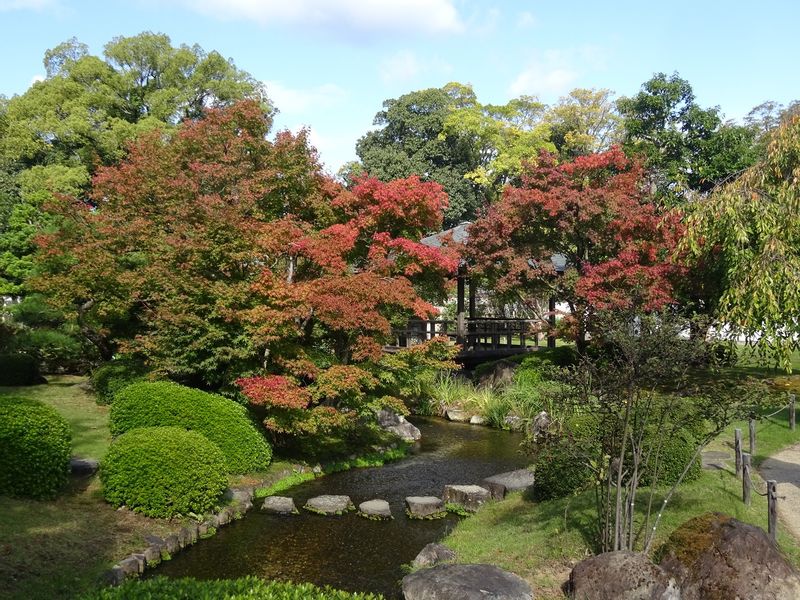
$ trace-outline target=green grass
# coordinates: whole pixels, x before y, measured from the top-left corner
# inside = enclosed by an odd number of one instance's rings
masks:
[[[81,388],[80,384],[86,382],[87,378],[72,376],[49,376],[49,383],[40,385],[23,387],[0,387],[0,398],[4,396],[13,396],[31,398],[41,401],[55,408],[67,421],[71,427],[73,439],[73,455],[88,458],[102,459],[110,445],[111,437],[108,425],[108,407],[96,405],[92,394]]]

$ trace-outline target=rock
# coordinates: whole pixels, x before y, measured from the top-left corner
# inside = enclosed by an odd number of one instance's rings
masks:
[[[483,487],[489,490],[493,499],[503,499],[507,492],[528,490],[534,483],[534,473],[528,469],[520,469],[514,471],[503,473],[484,479],[482,483]]]
[[[434,566],[442,562],[454,561],[457,555],[454,551],[441,544],[435,543],[429,543],[422,549],[412,562],[412,565],[417,568],[425,568]]]
[[[151,567],[155,566],[161,562],[161,546],[157,545],[148,546],[141,554],[144,556],[146,566]]]
[[[227,501],[231,501],[235,503],[241,503],[247,501],[252,501],[253,498],[254,488],[250,487],[245,487],[243,488],[227,488],[223,495],[223,499]]]
[[[192,544],[191,533],[188,528],[184,527],[179,530],[176,534],[179,542],[180,548],[184,548]]]
[[[763,530],[719,513],[708,513],[687,521],[675,530],[663,547],[660,565],[666,572],[677,580],[684,600],[697,600],[709,598],[739,598],[753,600],[791,599],[800,598],[800,577]]]
[[[359,505],[359,515],[368,518],[378,520],[385,520],[393,518],[391,512],[389,503],[387,501],[380,499],[375,499],[363,502]]]
[[[143,571],[143,561],[141,561],[133,555],[131,555],[119,562],[119,566],[126,577],[135,577]]]
[[[323,470],[320,464],[313,466],[312,473],[314,473],[316,475],[322,474]]]
[[[304,507],[307,511],[325,515],[340,515],[355,508],[349,496],[343,495],[322,495],[309,499],[306,503]]]
[[[101,577],[101,583],[105,585],[115,587],[120,585],[125,581],[126,576],[124,571],[120,565],[114,565],[113,567],[104,573]]]
[[[253,507],[253,503],[250,499],[241,501],[236,505],[241,514],[245,514],[250,511]]]
[[[531,437],[535,440],[542,434],[546,432],[550,425],[551,419],[546,411],[540,411],[534,418],[531,424],[530,431]]]
[[[465,509],[472,512],[476,511],[491,498],[490,492],[485,488],[475,485],[445,485],[442,498],[445,504],[450,503],[460,505]]]
[[[417,571],[403,578],[402,589],[405,600],[533,600],[533,594],[529,585],[517,575],[504,571],[493,565],[479,564],[445,564]]]
[[[470,418],[469,422],[470,424],[479,425],[484,425],[488,422],[487,421],[483,416],[478,415],[474,415]]]
[[[265,498],[260,510],[268,513],[286,515],[299,513],[292,498],[279,496],[271,496]]]
[[[626,551],[616,551],[603,553],[583,560],[574,567],[570,575],[569,586],[570,598],[585,600],[680,600],[680,593],[673,580],[658,566],[652,563],[645,554]]]
[[[515,373],[519,366],[518,364],[508,360],[503,359],[495,363],[492,370],[481,377],[478,382],[478,386],[501,388],[513,382]]]
[[[732,458],[729,453],[720,451],[706,451],[701,453],[701,464],[703,469],[712,470],[725,470],[727,467],[726,461]]]
[[[512,431],[521,431],[524,427],[524,423],[522,419],[516,415],[510,414],[505,417],[503,422],[506,427]]]
[[[90,476],[95,474],[99,468],[99,461],[89,458],[82,458],[72,457],[69,464],[72,475],[81,476]]]
[[[443,500],[439,498],[430,496],[420,497],[413,496],[404,498],[407,508],[407,513],[410,518],[417,519],[430,519],[443,517],[446,515]]]
[[[217,516],[217,520],[220,526],[224,526],[231,522],[234,517],[234,511],[232,507],[228,506],[223,509],[219,512]]]
[[[164,548],[167,554],[172,555],[179,551],[181,547],[180,542],[177,535],[173,535],[167,536],[164,540],[165,543]],[[163,551],[162,554],[163,557]]]
[[[378,424],[385,430],[396,435],[407,442],[413,442],[421,439],[421,433],[418,428],[406,420],[404,416],[386,408],[383,408],[376,413]]]
[[[461,409],[455,408],[451,408],[446,410],[446,415],[449,420],[457,422],[469,422],[471,415],[468,411]]]

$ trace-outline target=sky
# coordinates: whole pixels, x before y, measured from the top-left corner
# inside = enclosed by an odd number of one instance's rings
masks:
[[[691,83],[700,106],[719,106],[727,118],[740,120],[755,106],[769,99],[785,104],[800,98],[797,61],[800,57],[800,3],[796,0],[674,0],[666,2],[573,0],[565,3],[539,0],[482,2],[471,0],[0,0],[0,95],[20,94],[45,73],[42,62],[45,51],[74,36],[98,56],[111,38],[150,31],[168,34],[174,45],[197,43],[207,51],[216,50],[263,83],[279,111],[274,130],[308,128],[327,170],[334,174],[345,161],[356,159],[355,142],[373,126],[372,121],[385,99],[454,81],[471,84],[481,103],[502,103],[526,93],[552,104],[575,88],[608,88],[620,96],[632,96],[655,72],[676,73]]]

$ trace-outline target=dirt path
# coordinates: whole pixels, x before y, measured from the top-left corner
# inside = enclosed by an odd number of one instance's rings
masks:
[[[800,540],[800,444],[797,444],[782,451],[763,461],[758,469],[759,473],[764,480],[777,480],[777,490],[779,498],[778,505],[779,518],[789,531],[796,539]]]

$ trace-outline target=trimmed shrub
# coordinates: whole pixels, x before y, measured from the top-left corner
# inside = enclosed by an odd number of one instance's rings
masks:
[[[83,600],[149,600],[157,598],[168,598],[172,600],[195,600],[201,598],[212,598],[220,600],[246,599],[253,600],[382,600],[383,596],[371,593],[349,592],[337,590],[327,587],[321,588],[309,583],[298,584],[263,580],[252,576],[236,579],[201,581],[190,578],[173,579],[160,576],[146,580],[129,580],[119,587],[99,589],[83,597]]]
[[[126,360],[119,360],[107,363],[94,370],[91,374],[91,383],[96,395],[98,404],[110,404],[118,391],[135,382],[144,380],[144,369],[140,364]]]
[[[0,355],[0,385],[7,386],[19,386],[39,384],[45,382],[40,374],[38,364],[35,358],[27,354],[19,353],[5,354]]]
[[[534,467],[535,475],[535,484],[532,489],[533,500],[540,501],[568,496],[588,485],[593,474],[583,458],[575,454],[569,446],[570,442],[566,440],[563,442],[546,448],[538,454]]]
[[[677,482],[684,469],[696,452],[698,441],[690,432],[680,432],[664,438],[659,452],[657,485],[672,485]],[[696,480],[700,476],[702,469],[700,461],[698,456],[692,463],[683,480],[685,482]],[[652,478],[651,469],[647,469],[642,475],[641,485],[650,485]],[[657,436],[660,433],[653,431],[650,435]]]
[[[199,432],[220,448],[225,458],[228,471],[232,473],[245,473],[266,469],[271,459],[271,448],[250,418],[246,408],[227,398],[170,382],[138,382],[125,387],[117,393],[111,406],[110,425],[112,434],[117,435],[140,427],[177,426]]]
[[[191,513],[201,513],[214,508],[227,485],[224,456],[217,446],[198,433],[177,427],[145,427],[128,432],[114,441],[101,464],[100,474],[105,500],[117,506],[124,505],[147,516],[164,518]]]
[[[55,409],[35,400],[19,398],[1,398],[0,403],[0,494],[45,499],[54,497],[67,481],[71,446],[71,433],[68,423]]]

